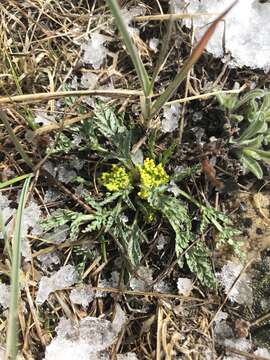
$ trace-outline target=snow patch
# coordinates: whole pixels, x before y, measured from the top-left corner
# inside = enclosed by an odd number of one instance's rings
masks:
[[[226,51],[231,53],[233,59],[230,63],[231,66],[248,66],[252,68],[263,68],[266,72],[270,70],[270,24],[269,20],[270,16],[270,2],[260,3],[259,0],[240,0],[226,16],[225,19],[226,26],[225,33],[225,43]],[[195,0],[191,1],[175,0],[171,0],[171,9],[176,12],[183,12],[183,7],[188,4],[186,8],[189,13],[202,13],[219,14],[232,4],[232,0]],[[206,49],[216,57],[224,57],[223,50],[222,39],[224,32],[224,23],[220,22],[214,34],[207,45]],[[217,15],[196,17],[192,19],[197,39],[201,37],[209,25],[209,23],[215,19]],[[191,27],[191,21],[186,19],[185,24]]]

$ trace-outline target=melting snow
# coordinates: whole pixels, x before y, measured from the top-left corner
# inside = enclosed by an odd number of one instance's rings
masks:
[[[78,275],[73,265],[64,266],[50,277],[42,277],[40,281],[36,299],[36,304],[41,305],[47,300],[49,295],[53,292],[57,290],[61,290],[74,285],[78,279]]]
[[[138,272],[138,278],[134,277],[133,276],[130,280],[130,286],[133,290],[142,291],[146,290],[152,282],[153,281],[152,270],[152,269],[142,266],[138,269],[137,274]]]
[[[238,280],[231,291],[230,290],[234,282],[239,275],[243,267],[241,264],[230,261],[223,266],[221,272],[217,274],[217,278],[224,289],[225,294],[229,294],[229,299],[234,302],[241,304],[252,305],[253,298],[252,293],[252,289],[250,286],[250,280],[246,274],[242,274],[241,278]]]
[[[82,305],[83,308],[87,308],[87,307],[92,300],[93,302],[94,296],[94,292],[91,285],[82,285],[82,286],[74,288],[71,292],[70,295],[70,299],[72,303]]]
[[[28,241],[27,236],[30,230],[33,235],[37,235],[41,233],[41,229],[38,224],[39,220],[41,216],[41,211],[38,205],[33,201],[31,201],[28,206],[24,209],[22,218],[21,233],[22,242],[21,246],[21,250],[22,254],[26,261],[30,261],[32,257],[31,256],[31,250],[30,245]],[[11,218],[15,215],[16,211],[17,210],[9,208],[10,202],[7,197],[0,193],[0,209],[2,218],[4,223],[5,223]],[[8,233],[13,230],[13,221],[10,221],[6,226],[6,232]]]
[[[164,132],[171,132],[177,129],[179,121],[180,111],[180,106],[179,104],[175,104],[177,105],[165,106],[164,105],[163,118],[161,122],[161,130]]]
[[[9,307],[10,297],[10,286],[3,283],[0,283],[0,305],[5,309]]]
[[[95,87],[98,81],[98,75],[95,74],[91,72],[84,72],[81,78],[81,85],[82,87],[87,89]]]
[[[247,352],[251,351],[252,345],[250,341],[246,339],[241,338],[239,339],[226,339],[224,340],[224,344],[226,347],[231,348],[242,351]],[[232,356],[228,356],[223,359],[226,360],[246,360],[246,357],[244,356],[238,355],[234,355]]]
[[[188,296],[190,293],[192,289],[193,285],[192,286],[192,281],[188,278],[178,278],[177,285],[178,290],[179,294],[181,294],[185,296]]]
[[[71,322],[71,321],[64,318],[60,319],[59,324],[56,329],[57,335],[47,347],[46,349],[45,360],[56,360],[64,358],[67,360],[72,360],[76,359],[85,360],[109,359],[109,355],[104,351],[113,344],[126,321],[126,318],[124,313],[118,304],[116,307],[116,312],[114,320],[111,322],[105,319],[101,319],[93,317],[87,317],[83,319],[77,324]]]
[[[65,166],[62,165],[58,167],[58,177],[57,175],[58,180],[66,184],[71,182],[77,175],[75,171],[74,170],[70,170],[65,167]]]
[[[60,260],[57,254],[55,253],[49,253],[47,254],[43,254],[38,256],[37,259],[42,263],[42,267],[46,269],[47,270],[52,268],[54,266],[52,265],[60,264]]]
[[[55,117],[52,115],[47,115],[46,112],[37,111],[35,114],[34,122],[38,124],[47,125],[51,125],[49,124],[55,123]]]
[[[138,360],[138,359],[135,353],[129,352],[128,353],[122,354],[117,355],[117,360]]]
[[[265,348],[259,348],[254,352],[254,356],[255,355],[258,357],[263,357],[267,359],[270,359],[270,355],[269,351]]]
[[[83,62],[86,64],[90,64],[92,65],[94,69],[99,69],[103,63],[106,57],[108,51],[107,50],[104,46],[103,44],[107,41],[107,37],[106,37],[102,35],[97,32],[96,32],[91,35],[91,39],[85,44],[82,47],[84,51]]]
[[[132,26],[132,21],[133,17],[140,16],[138,15],[143,15],[144,11],[141,7],[132,7],[128,9],[126,8],[124,8],[121,10],[124,21],[127,27],[128,31],[131,36],[134,34],[138,34],[139,32],[139,30],[135,27]]]
[[[155,38],[151,38],[149,42],[149,48],[156,53],[158,51],[159,39]]]
[[[170,286],[166,280],[164,280],[157,282],[153,287],[154,291],[156,291],[162,293],[170,293],[172,290],[171,286]]]
[[[225,32],[225,43],[226,51],[231,53],[234,60],[231,63],[232,66],[248,66],[252,68],[261,68],[268,72],[270,68],[270,24],[269,20],[270,16],[270,2],[260,3],[259,0],[240,0],[233,9],[229,12],[225,18],[226,27]],[[233,0],[195,0],[191,1],[175,0],[171,0],[171,10],[177,12],[183,12],[183,6],[188,4],[187,8],[189,13],[205,13],[218,14],[225,10],[228,6],[232,4]],[[207,46],[207,50],[217,57],[223,57],[222,37],[224,32],[224,23],[221,22]],[[196,30],[197,37],[200,38],[205,31],[208,25],[217,15],[197,17],[193,19],[193,24]],[[186,24],[190,26],[190,20],[186,20]]]

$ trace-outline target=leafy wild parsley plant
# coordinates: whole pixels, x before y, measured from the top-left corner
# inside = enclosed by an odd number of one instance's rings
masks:
[[[48,219],[44,225],[47,230],[66,223],[70,223],[72,239],[76,239],[80,230],[85,233],[91,233],[106,234],[109,238],[113,239],[124,257],[128,270],[134,270],[139,265],[142,255],[141,248],[147,239],[146,221],[162,220],[175,232],[175,252],[180,266],[186,263],[192,271],[196,273],[201,282],[209,287],[214,285],[214,276],[211,269],[208,249],[201,235],[211,223],[221,235],[220,242],[226,242],[235,247],[232,237],[236,232],[232,227],[228,218],[212,209],[200,204],[186,193],[180,189],[178,198],[169,191],[170,180],[177,182],[177,178],[171,177],[167,174],[162,164],[156,163],[154,151],[149,151],[148,157],[140,164],[134,164],[131,152],[132,146],[136,143],[137,129],[129,129],[124,125],[123,118],[116,115],[113,109],[101,103],[97,103],[94,117],[76,129],[85,138],[79,146],[79,151],[91,150],[101,157],[100,165],[105,161],[112,164],[107,171],[100,174],[100,184],[109,191],[101,198],[97,199],[89,194],[84,196],[84,201],[93,208],[93,213],[87,214],[65,210]],[[154,86],[167,52],[173,20],[171,19],[160,53],[158,60],[151,79],[129,34],[117,0],[107,0],[108,4],[128,53],[132,61],[141,85],[142,94],[140,101],[144,125],[151,135],[153,128],[151,122],[174,93],[202,54],[207,43],[214,32],[220,20],[227,14],[237,1],[236,1],[213,22],[176,75],[174,79],[161,94],[152,101]],[[199,232],[192,231],[194,211],[188,210],[191,204],[196,207],[201,217],[201,226]],[[68,150],[68,139],[62,138],[63,146],[66,154]],[[70,144],[74,151],[74,145]]]
[[[76,240],[80,233],[102,234],[115,241],[124,259],[128,270],[133,271],[140,263],[142,256],[142,247],[147,241],[147,225],[152,226],[160,220],[175,234],[175,253],[181,268],[185,263],[204,285],[213,286],[214,278],[210,261],[210,252],[202,236],[210,226],[214,226],[218,234],[217,246],[225,244],[232,246],[236,253],[240,255],[240,250],[233,238],[238,232],[233,228],[229,219],[223,214],[208,206],[202,205],[180,188],[176,197],[170,190],[170,179],[180,185],[184,178],[191,175],[192,170],[183,169],[182,174],[169,176],[161,163],[157,164],[154,159],[145,158],[142,164],[133,164],[131,157],[131,149],[136,141],[136,129],[129,129],[125,126],[121,117],[116,115],[114,109],[100,102],[96,106],[94,117],[77,128],[83,139],[78,147],[80,151],[93,150],[102,158],[104,162],[110,162],[108,170],[100,173],[99,178],[100,190],[104,189],[108,190],[99,200],[89,192],[83,195],[85,202],[92,207],[94,213],[88,214],[67,210],[59,211],[46,220],[43,225],[47,231],[64,224],[70,224],[72,240]],[[194,231],[193,220],[195,213],[200,216],[200,230]],[[101,144],[107,144],[106,148]],[[193,172],[197,171],[197,166]]]

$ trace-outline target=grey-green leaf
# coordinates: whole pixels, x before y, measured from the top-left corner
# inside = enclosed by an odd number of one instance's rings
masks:
[[[265,130],[265,121],[263,117],[259,116],[257,116],[257,118],[249,125],[247,129],[244,130],[239,139],[239,141],[247,140],[255,136],[263,130]]]
[[[241,160],[245,168],[252,172],[258,179],[262,179],[263,177],[263,172],[260,165],[259,165],[258,161],[248,156],[245,156],[243,153],[241,159]]]

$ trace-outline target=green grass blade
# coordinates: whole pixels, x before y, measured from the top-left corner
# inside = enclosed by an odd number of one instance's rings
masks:
[[[129,35],[127,27],[123,19],[120,8],[116,0],[107,0],[111,12],[115,19],[116,24],[123,38],[125,45],[134,65],[137,74],[140,80],[145,96],[150,96],[150,81],[148,75],[144,66],[137,50],[132,40]]]
[[[15,360],[17,355],[18,349],[18,302],[20,294],[19,285],[19,276],[21,260],[21,231],[22,219],[23,211],[31,179],[31,177],[28,177],[24,184],[20,197],[16,218],[14,236],[12,250],[12,258],[11,281],[11,294],[8,325],[7,338],[6,355],[6,359],[10,359]]]
[[[14,184],[23,180],[27,179],[27,178],[32,176],[31,172],[30,174],[26,174],[19,176],[18,176],[15,178],[13,178],[4,182],[1,182],[0,185],[0,189],[2,189]]]
[[[187,60],[175,78],[166,89],[162,95],[157,99],[153,105],[151,113],[151,117],[155,116],[174,93],[185,78],[192,67],[198,60],[202,54],[207,44],[211,37],[214,33],[218,24],[223,18],[232,8],[239,0],[235,0],[231,6],[227,9],[215,20],[213,22],[207,30],[193,51],[191,55]]]

